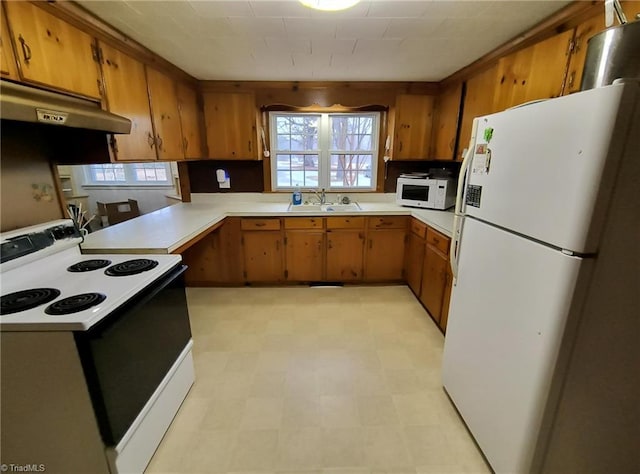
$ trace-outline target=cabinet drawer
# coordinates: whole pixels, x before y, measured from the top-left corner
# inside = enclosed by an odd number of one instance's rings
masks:
[[[241,230],[280,230],[280,219],[267,218],[263,219],[255,218],[247,218],[241,220]]]
[[[375,217],[369,218],[368,223],[369,228],[381,229],[402,228],[406,228],[407,222],[407,218],[403,216],[387,216],[385,217]]]
[[[326,219],[327,229],[343,229],[347,228],[364,229],[365,219],[364,217],[328,217]]]
[[[432,245],[445,254],[449,253],[450,242],[450,238],[428,227],[426,234],[426,242]]]
[[[426,235],[427,225],[418,220],[414,218],[411,221],[410,226],[411,232],[419,237],[424,239]]]
[[[284,218],[284,229],[323,229],[323,218]]]

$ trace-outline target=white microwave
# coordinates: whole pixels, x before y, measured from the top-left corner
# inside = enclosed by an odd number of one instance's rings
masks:
[[[454,206],[456,197],[455,183],[452,178],[435,179],[427,178],[411,178],[399,177],[397,180],[396,203],[400,205],[420,208],[444,210]]]

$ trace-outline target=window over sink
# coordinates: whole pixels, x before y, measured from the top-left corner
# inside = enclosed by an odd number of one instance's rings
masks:
[[[356,190],[376,190],[376,180],[380,114],[376,112],[340,113],[298,113],[270,112],[270,129],[272,190],[277,191],[290,191],[298,187],[305,189],[324,188],[329,191]]]
[[[147,185],[164,186],[172,186],[172,179],[170,163],[107,163],[103,164],[84,165],[85,182],[84,186],[143,186]]]

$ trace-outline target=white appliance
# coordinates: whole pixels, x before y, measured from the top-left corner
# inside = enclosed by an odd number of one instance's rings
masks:
[[[419,208],[443,210],[453,207],[455,204],[455,184],[453,178],[441,178],[413,177],[404,175],[397,178],[396,199],[396,203],[400,205]]]
[[[185,269],[179,255],[81,255],[79,246],[83,237],[69,218],[3,233],[0,237],[1,258],[0,269],[0,328],[2,419],[2,463],[22,464],[35,459],[49,470],[63,472],[142,473],[194,381],[191,335],[183,276]]]
[[[443,357],[443,385],[495,473],[562,472],[637,472],[639,359],[638,248],[640,233],[640,83],[628,82],[528,105],[475,119],[469,151],[462,166],[451,251],[454,284]]]

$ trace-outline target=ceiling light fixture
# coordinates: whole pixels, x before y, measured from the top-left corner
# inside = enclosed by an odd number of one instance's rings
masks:
[[[299,0],[303,5],[317,10],[328,11],[335,11],[344,10],[352,7],[357,4],[361,0]]]

